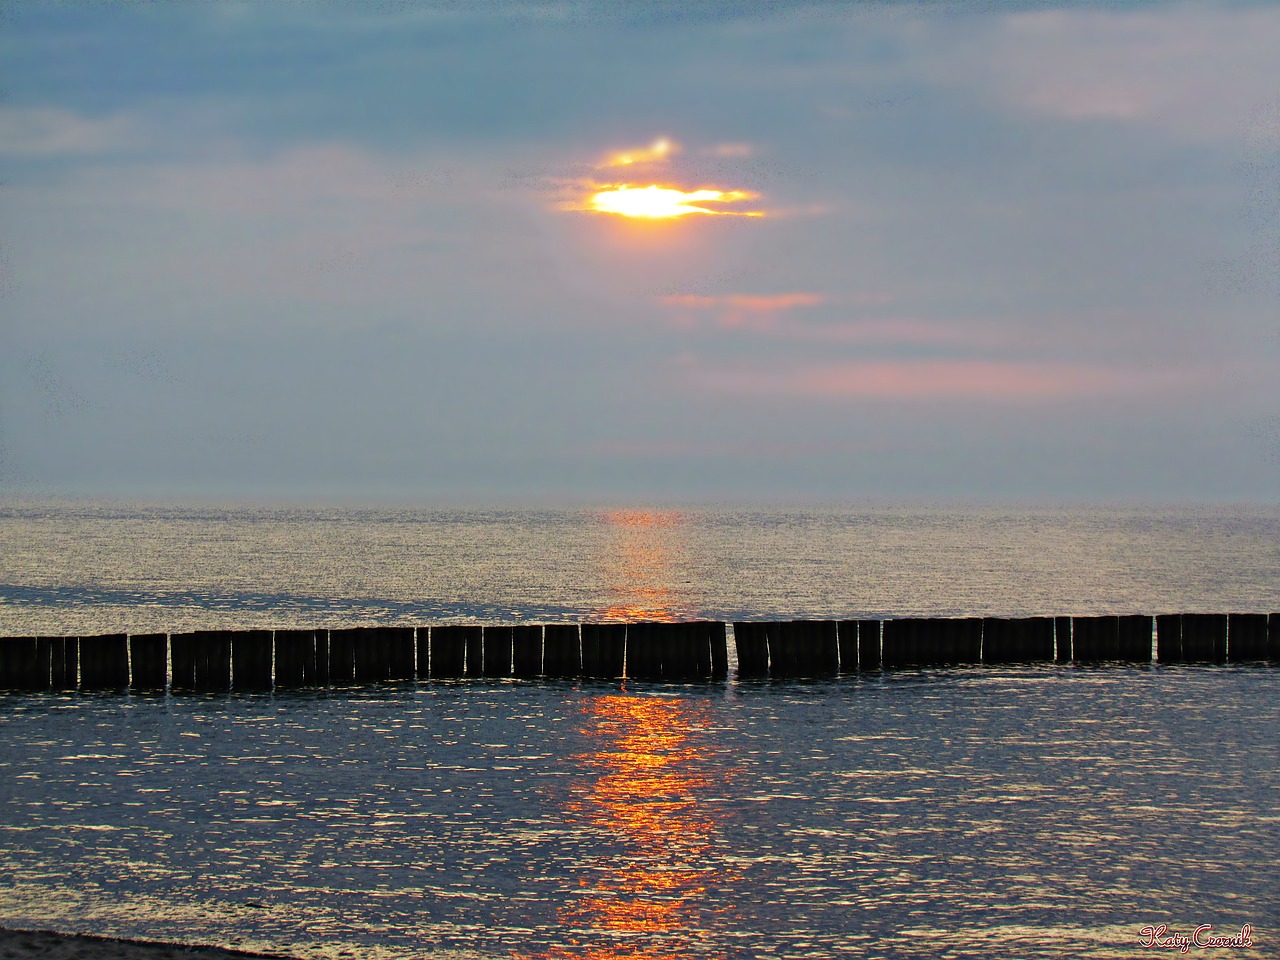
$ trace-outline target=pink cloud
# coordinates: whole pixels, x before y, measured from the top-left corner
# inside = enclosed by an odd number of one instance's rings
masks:
[[[663,305],[694,311],[715,313],[718,326],[729,328],[770,329],[781,314],[799,307],[809,307],[821,304],[825,300],[821,295],[813,293],[787,293],[772,295],[744,295],[736,294],[712,296],[688,294],[667,295],[661,298]]]
[[[1180,371],[1154,372],[1144,369],[1083,364],[1021,360],[925,359],[856,361],[846,363],[797,365],[778,369],[705,367],[696,361],[686,366],[696,382],[718,391],[743,394],[823,398],[854,398],[911,401],[949,399],[999,401],[1042,400],[1144,392],[1178,383],[1205,379],[1202,375]]]

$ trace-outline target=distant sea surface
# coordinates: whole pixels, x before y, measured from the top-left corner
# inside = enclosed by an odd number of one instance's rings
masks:
[[[1280,667],[1163,665],[892,670],[828,683],[729,681],[703,685],[490,681],[440,682],[293,694],[188,696],[0,694],[0,925],[232,945],[317,958],[374,958],[1123,957],[1170,954],[1201,923],[1253,945],[1187,948],[1196,957],[1275,957],[1280,950]],[[21,501],[0,504],[0,636],[225,628],[708,618],[733,619],[1280,611],[1280,510],[1274,507],[1018,509],[939,507],[496,510],[195,508]]]

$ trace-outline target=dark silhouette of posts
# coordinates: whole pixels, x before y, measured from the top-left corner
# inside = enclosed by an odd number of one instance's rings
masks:
[[[356,648],[362,632],[360,628],[344,628],[328,630],[328,681],[330,686],[348,686],[356,682]]]
[[[664,680],[675,682],[684,682],[709,679],[709,651],[704,634],[692,623],[666,623],[659,626],[661,639],[661,673]]]
[[[38,637],[11,637],[0,639],[0,688],[15,690],[44,690],[50,686],[50,669],[41,670]]]
[[[483,631],[483,651],[482,674],[488,677],[507,677],[511,675],[513,651],[513,628],[509,626],[484,626]]]
[[[578,624],[549,624],[544,627],[544,644],[543,667],[545,676],[553,678],[578,678],[582,671],[581,646]]]
[[[1055,644],[1055,659],[1057,663],[1068,663],[1073,660],[1072,618],[1067,616],[1054,618]]]
[[[708,639],[710,656],[711,679],[720,680],[727,677],[728,669],[727,646],[727,631],[726,624],[721,621],[705,622]]]
[[[231,654],[234,689],[246,691],[270,691],[272,687],[273,638],[270,630],[239,631],[231,635]]]
[[[77,637],[49,637],[51,679],[51,687],[55,690],[74,690],[78,685],[78,652],[79,646]]]
[[[275,685],[277,689],[288,689],[323,686],[328,678],[321,678],[317,663],[316,631],[304,629],[274,631]]]
[[[710,648],[705,622],[685,622],[660,625],[663,636],[662,648],[662,678],[674,682],[703,681],[709,680],[711,675]]]
[[[81,690],[123,690],[129,686],[128,662],[128,642],[126,634],[110,634],[79,638],[80,681],[79,685]]]
[[[1163,614],[1156,617],[1156,632],[1157,658],[1160,663],[1178,663],[1183,662],[1182,646],[1182,617],[1178,614]]]
[[[483,639],[483,628],[479,626],[468,626],[464,635],[465,651],[465,668],[464,675],[470,677],[484,676]]]
[[[626,647],[625,670],[627,678],[638,680],[653,681],[663,679],[663,639],[662,630],[664,624],[652,622],[634,622],[626,624]]]
[[[1232,662],[1267,660],[1267,615],[1255,613],[1228,613],[1227,657]]]
[[[981,662],[982,620],[978,618],[909,618],[885,621],[883,625],[882,652],[884,666],[922,666]]]
[[[580,630],[582,675],[589,678],[604,679],[615,679],[623,677],[625,668],[625,659],[628,640],[628,624],[582,624]]]
[[[543,671],[542,662],[543,629],[541,625],[521,625],[513,627],[513,674],[518,677],[531,678],[541,676]]]
[[[769,649],[765,630],[766,624],[759,622],[734,622],[733,626],[735,647],[738,661],[738,676],[744,678],[763,677],[769,674]]]
[[[1054,621],[1052,617],[1008,618],[985,618],[982,622],[982,662],[991,664],[1049,661],[1054,659]]]
[[[769,641],[771,667],[770,672],[773,677],[819,677],[834,676],[839,670],[839,649],[837,624],[833,621],[795,620],[767,625],[766,631]]]
[[[1268,659],[1273,662],[1280,661],[1280,613],[1271,613],[1268,617]]]
[[[1226,658],[1227,630],[1227,614],[1183,614],[1181,618],[1182,624],[1182,659],[1187,662],[1224,662]]]
[[[413,627],[386,627],[381,629],[386,633],[388,653],[387,680],[392,681],[413,680],[415,676],[415,631]]]
[[[859,671],[879,670],[883,665],[882,642],[882,621],[876,620],[862,619],[857,622],[857,663]]]
[[[837,623],[837,641],[839,664],[839,670],[843,673],[855,673],[859,669],[858,646],[858,620],[842,620]]]
[[[1153,618],[1145,615],[1126,615],[1118,617],[1117,659],[1124,661],[1150,663],[1153,658]]]
[[[230,690],[231,678],[231,646],[229,633],[219,631],[198,631],[193,633],[175,634],[170,636],[170,650],[172,681],[173,690],[224,691]]]
[[[1115,616],[1091,616],[1089,617],[1073,617],[1073,661],[1078,662],[1091,662],[1114,661],[1119,659],[1119,618]]]
[[[164,691],[167,685],[168,663],[168,638],[165,633],[136,635],[129,636],[129,651],[131,670],[130,689],[137,691]]]
[[[435,679],[451,679],[463,677],[468,636],[479,631],[479,627],[459,625],[447,625],[430,627],[430,678]]]

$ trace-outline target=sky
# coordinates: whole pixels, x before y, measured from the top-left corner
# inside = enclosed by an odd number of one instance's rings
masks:
[[[0,14],[0,496],[509,502],[862,499],[1271,501],[1280,491],[1280,5],[1240,3],[684,2],[576,0],[170,4],[102,1],[5,5]]]

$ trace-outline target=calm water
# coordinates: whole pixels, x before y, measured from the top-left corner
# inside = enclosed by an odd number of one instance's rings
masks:
[[[1253,924],[1253,949],[1190,950],[1190,956],[1276,957],[1280,943],[1280,668],[1155,666],[898,671],[827,684],[729,682],[708,686],[506,683],[427,684],[307,695],[185,697],[0,695],[0,924],[232,944],[315,957],[641,958],[820,957],[1127,957],[1178,953],[1141,947],[1142,927],[1166,922],[1176,934],[1210,922],[1224,935]],[[0,634],[474,620],[1080,613],[1280,609],[1280,511],[1273,509],[1058,511],[934,510],[435,512],[248,511],[25,504],[0,509]]]

